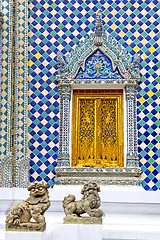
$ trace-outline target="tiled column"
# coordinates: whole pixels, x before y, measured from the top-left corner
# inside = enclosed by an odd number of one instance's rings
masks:
[[[136,101],[137,91],[135,87],[136,86],[128,85],[125,89],[126,93],[127,107],[127,167],[131,166],[136,167],[140,166],[139,165],[137,151],[137,129],[136,124],[137,126]]]
[[[70,104],[70,100],[71,90],[69,85],[65,85],[60,88],[60,132],[59,151],[59,155],[58,159],[57,166],[70,166],[69,157],[69,122],[70,110],[69,112]]]
[[[59,128],[59,151],[58,149],[59,155],[58,153],[59,158],[58,158],[59,160],[62,156],[62,126],[63,112],[63,105],[62,92],[62,88],[60,85],[59,89],[59,93],[60,103],[60,113]]]
[[[138,150],[138,141],[137,126],[137,86],[135,87],[134,102],[134,151],[135,159],[137,160],[136,164],[138,168],[139,167],[139,163]]]

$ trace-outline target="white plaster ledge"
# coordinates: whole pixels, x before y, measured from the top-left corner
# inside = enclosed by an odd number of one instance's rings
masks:
[[[100,195],[102,203],[103,202],[110,202],[141,203],[160,203],[160,191],[146,191],[140,186],[120,186],[108,185],[106,186],[102,185],[100,186],[101,192],[99,193]],[[82,197],[81,192],[82,185],[69,185],[71,186],[63,185],[55,185],[54,187],[49,189],[50,201],[62,201],[64,197],[68,195],[69,194],[73,194],[75,195],[77,199]],[[0,188],[0,201],[7,200],[20,201],[26,199],[29,195],[29,193],[26,188]]]

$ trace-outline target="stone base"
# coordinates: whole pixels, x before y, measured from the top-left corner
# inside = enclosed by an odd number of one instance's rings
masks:
[[[27,223],[19,223],[21,224],[16,226],[12,224],[7,225],[6,223],[6,231],[17,231],[30,232],[34,231],[35,232],[41,232],[45,231],[46,227],[46,224],[44,224],[42,225],[34,222],[31,222]]]
[[[138,167],[114,167],[116,168],[110,167],[103,168],[99,167],[56,167],[56,173],[55,184],[62,185],[66,185],[64,184],[71,185],[84,184],[90,181],[96,182],[97,184],[114,185],[140,185],[141,183],[141,176],[140,178],[141,173],[141,169]]]
[[[102,218],[90,217],[83,217],[71,216],[67,216],[63,218],[64,225],[65,224],[91,224],[102,225]]]

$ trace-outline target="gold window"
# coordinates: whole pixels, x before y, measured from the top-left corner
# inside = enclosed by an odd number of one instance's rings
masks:
[[[123,90],[73,90],[73,101],[72,124],[72,167],[124,167],[124,154],[123,131]]]

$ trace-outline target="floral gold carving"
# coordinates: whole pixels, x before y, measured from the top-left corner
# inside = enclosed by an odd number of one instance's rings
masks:
[[[72,139],[75,139],[72,143],[72,167],[120,167],[124,166],[123,147],[123,99],[122,90],[73,90],[73,107],[72,120],[73,118],[72,127]]]

